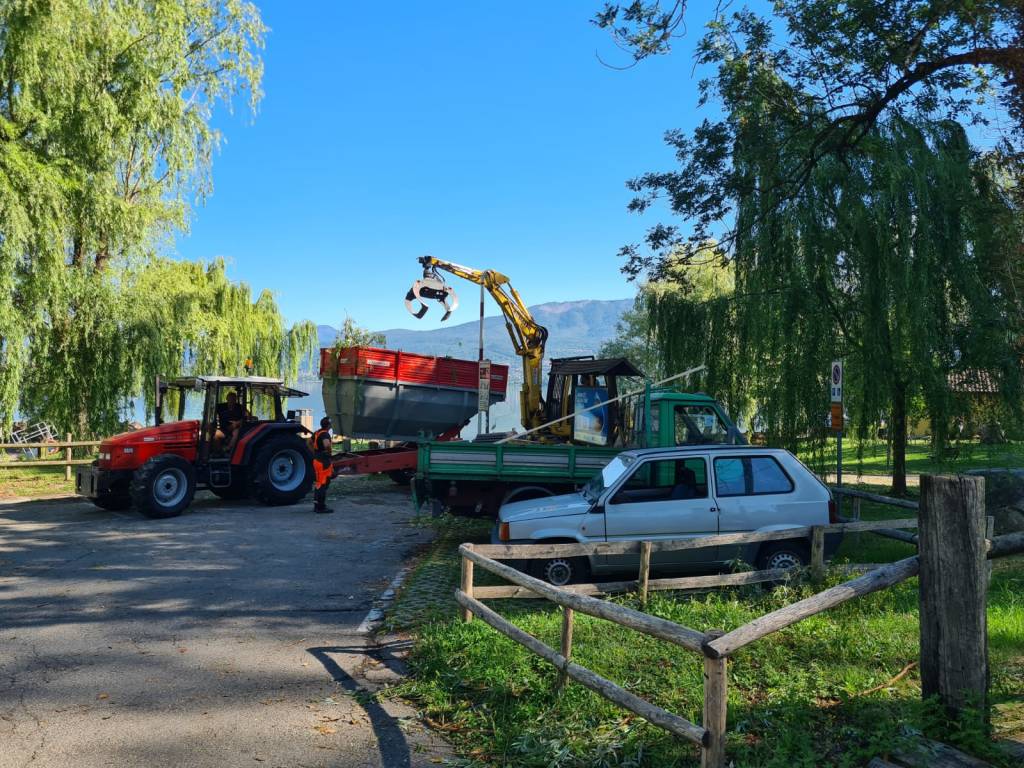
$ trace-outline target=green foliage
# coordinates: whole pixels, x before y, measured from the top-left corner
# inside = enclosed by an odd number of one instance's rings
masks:
[[[737,768],[756,766],[863,766],[872,758],[913,746],[919,735],[942,728],[939,738],[1003,767],[1013,764],[987,741],[971,713],[954,724],[944,719],[931,702],[921,702],[918,670],[893,680],[919,654],[916,582],[912,581],[857,599],[755,642],[729,661],[728,757]],[[463,533],[446,538],[407,581],[396,609],[398,616],[417,616],[404,603],[424,603],[426,588],[439,594],[439,610],[421,612],[412,662],[416,677],[386,694],[412,698],[431,719],[441,723],[468,765],[571,766],[698,766],[697,750],[570,681],[561,694],[555,691],[556,670],[478,620],[466,625],[457,620],[451,591],[458,583],[457,541],[477,540]],[[578,612],[575,617],[573,660],[626,687],[630,691],[692,721],[700,722],[702,707],[702,669],[699,655]],[[646,612],[699,630],[730,629],[810,595],[817,587],[795,582],[769,591],[754,587],[691,595],[653,592]],[[989,626],[992,675],[991,697],[996,702],[1018,700],[1024,648],[1024,604],[1019,597],[1024,564],[1018,557],[997,563],[989,595]],[[525,631],[557,649],[562,613],[543,601],[505,600],[488,604]],[[909,555],[909,545],[862,535],[846,537],[841,554],[859,562],[880,562]],[[894,509],[865,503],[865,519],[891,517]],[[616,599],[636,608],[635,595]],[[826,587],[845,578],[831,572]],[[477,569],[478,584],[490,575]]]
[[[360,326],[350,317],[346,317],[334,341],[333,348],[336,352],[346,348],[366,346],[383,347],[386,343],[386,338],[384,334],[370,331]]]
[[[252,358],[256,373],[297,376],[299,362],[316,348],[315,327],[303,322],[287,331],[272,296],[266,291],[253,300],[248,286],[231,284],[220,261],[207,264],[177,262],[159,254],[174,233],[187,227],[189,199],[201,200],[210,190],[210,163],[220,135],[209,123],[214,109],[245,93],[253,109],[260,95],[261,61],[257,53],[266,30],[254,5],[240,0],[121,0],[99,3],[86,0],[0,2],[0,428],[9,427],[16,409],[81,435],[115,430],[132,396],[150,393],[152,376],[190,372],[241,373],[244,360]]]
[[[647,174],[630,183],[638,195],[631,208],[642,212],[661,197],[694,228],[685,236],[675,226],[655,225],[647,237],[653,256],[626,247],[628,272],[678,284],[682,290],[648,296],[648,311],[662,355],[670,368],[692,361],[703,347],[708,367],[703,384],[736,411],[754,403],[771,440],[794,449],[802,436],[813,435],[823,444],[828,400],[825,378],[831,359],[845,359],[847,408],[861,437],[872,435],[884,419],[893,438],[898,491],[907,419],[917,405],[936,423],[940,451],[949,419],[965,407],[950,395],[949,372],[975,368],[994,373],[1004,405],[1020,420],[1022,315],[1017,286],[1022,225],[1017,164],[1010,146],[982,155],[970,146],[963,128],[948,117],[984,117],[963,90],[987,85],[987,72],[962,66],[985,45],[1019,58],[1011,22],[1020,17],[1020,7],[998,2],[976,3],[967,11],[956,4],[914,1],[880,4],[785,0],[775,4],[776,15],[788,24],[786,44],[780,51],[770,23],[746,11],[715,21],[698,47],[698,61],[717,67],[717,76],[702,83],[703,98],[721,102],[722,119],[702,124],[690,136],[671,131],[667,138],[681,164],[676,172]],[[733,295],[705,297],[673,272],[681,258],[694,264],[718,253],[735,268]],[[651,4],[633,9],[626,26],[667,23]],[[911,71],[931,58],[942,64],[905,87],[894,73]],[[985,66],[1004,68],[1005,59],[985,59]],[[718,245],[707,244],[710,231],[722,232]],[[605,10],[612,22],[622,14],[613,7]]]

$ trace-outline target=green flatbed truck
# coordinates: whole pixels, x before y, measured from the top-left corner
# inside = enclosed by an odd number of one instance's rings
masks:
[[[437,441],[421,443],[418,450],[417,469],[413,482],[414,503],[427,506],[437,515],[446,507],[454,513],[494,517],[503,503],[571,492],[587,481],[621,451],[637,447],[665,447],[688,444],[715,443],[737,444],[745,441],[720,404],[711,396],[666,389],[653,389],[638,398],[633,408],[623,408],[619,444],[613,446],[593,444],[532,442],[524,439],[505,442],[468,441]]]

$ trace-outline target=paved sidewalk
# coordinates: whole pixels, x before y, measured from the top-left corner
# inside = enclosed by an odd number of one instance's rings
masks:
[[[206,499],[178,518],[162,521],[100,510],[75,499],[0,506],[0,767],[141,766],[147,768],[313,766],[389,768],[436,765],[448,753],[443,743],[420,727],[412,710],[396,702],[377,703],[362,691],[396,679],[377,659],[363,622],[410,554],[430,539],[431,529],[408,525],[412,512],[406,496],[379,482],[368,492],[345,495],[344,482],[333,515],[314,516],[308,504],[270,509]]]

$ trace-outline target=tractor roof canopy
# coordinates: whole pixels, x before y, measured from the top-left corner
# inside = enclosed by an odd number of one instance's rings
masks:
[[[306,397],[308,393],[285,386],[283,380],[274,378],[264,377],[199,376],[193,376],[170,379],[161,381],[161,388],[169,387],[202,391],[212,385],[229,386],[243,386],[251,391],[261,392],[265,394],[278,394],[283,397]]]

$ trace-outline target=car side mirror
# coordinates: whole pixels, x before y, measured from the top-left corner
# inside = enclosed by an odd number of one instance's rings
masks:
[[[603,505],[599,503],[592,505],[589,511],[590,514],[604,514],[605,510]]]
[[[287,420],[291,421],[295,421],[296,419],[296,411],[294,410],[288,410],[286,414],[286,416]]]

